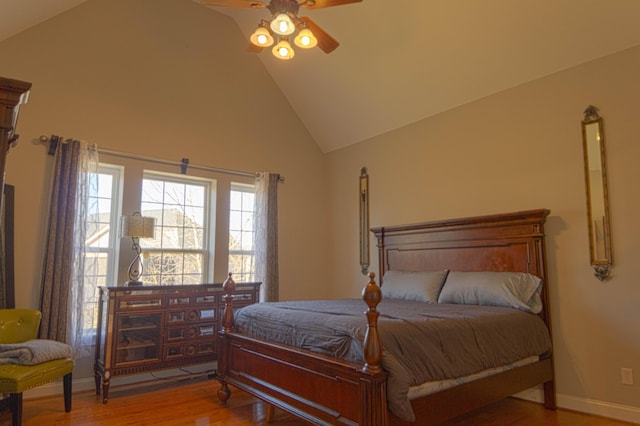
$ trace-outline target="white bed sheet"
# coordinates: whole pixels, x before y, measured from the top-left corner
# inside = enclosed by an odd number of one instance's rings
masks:
[[[482,378],[486,377],[529,364],[533,363],[539,360],[539,356],[531,356],[504,366],[489,369],[473,374],[459,378],[437,381],[430,381],[417,386],[410,387],[408,393],[409,400],[414,399],[441,391],[450,388]]]

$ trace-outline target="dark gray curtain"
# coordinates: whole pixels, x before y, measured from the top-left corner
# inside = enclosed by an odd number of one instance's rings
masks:
[[[79,224],[77,219],[80,213],[86,206],[78,205],[77,200],[83,185],[81,181],[84,153],[87,145],[75,140],[71,140],[58,144],[54,156],[54,162],[48,227],[45,239],[44,261],[42,279],[40,309],[42,313],[42,319],[39,337],[69,343],[73,342],[72,322],[74,303],[72,303],[73,284],[80,272],[77,253],[77,243],[85,233],[84,224]]]

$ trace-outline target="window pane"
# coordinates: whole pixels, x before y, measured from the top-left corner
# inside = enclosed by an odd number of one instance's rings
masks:
[[[253,231],[245,231],[243,230],[241,234],[241,249],[244,251],[253,251],[254,233]]]
[[[97,316],[98,286],[113,285],[115,280],[115,247],[119,240],[116,230],[119,213],[116,209],[121,196],[117,183],[120,179],[121,169],[116,167],[99,165],[98,172],[90,174],[89,181],[88,216],[86,232],[83,287],[83,296],[82,323],[84,328],[92,330],[97,327]]]
[[[255,193],[243,192],[242,194],[242,198],[243,210],[247,211],[249,210],[253,211],[253,206],[255,197]]]
[[[230,213],[230,230],[241,230],[242,228],[242,213],[241,211],[237,211],[231,210]]]
[[[99,174],[97,183],[98,189],[97,196],[101,198],[110,199],[112,194],[113,184],[114,179],[112,175],[108,174]]]
[[[255,281],[255,266],[254,261],[255,233],[254,228],[255,208],[254,204],[255,200],[254,188],[247,185],[232,184],[230,196],[229,227],[229,272],[234,273],[234,279],[239,282]]]
[[[235,210],[237,211],[242,210],[242,193],[238,191],[234,191],[232,190],[230,194],[230,208],[231,210]]]
[[[186,219],[184,224],[191,224],[192,226],[203,227],[205,218],[205,208],[198,206],[186,206],[184,215]]]
[[[163,203],[164,193],[163,182],[158,180],[149,179],[145,179],[143,184],[142,201],[144,203],[154,203],[161,204]]]
[[[148,255],[145,266],[145,282],[159,284],[179,284],[192,283],[196,279],[203,283],[205,273],[207,237],[209,230],[208,196],[211,186],[209,182],[181,176],[160,176],[147,173],[143,180],[143,200],[141,208],[143,216],[150,216],[156,218],[155,238],[141,240],[140,244]]]
[[[205,194],[203,186],[189,186],[185,188],[185,204],[189,206],[203,206],[205,201]]]
[[[253,230],[253,226],[254,214],[253,210],[249,211],[243,211],[242,214],[242,229],[245,230]]]
[[[229,244],[229,248],[230,252],[241,250],[241,231],[230,231]]]
[[[165,182],[164,197],[164,204],[167,205],[183,206],[185,203],[185,185],[181,183]]]

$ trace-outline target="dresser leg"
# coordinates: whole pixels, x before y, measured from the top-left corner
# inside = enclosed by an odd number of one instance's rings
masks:
[[[97,372],[94,374],[96,395],[100,395],[101,376]]]
[[[108,401],[108,396],[110,384],[110,380],[109,379],[105,379],[102,386],[103,404],[106,404]]]

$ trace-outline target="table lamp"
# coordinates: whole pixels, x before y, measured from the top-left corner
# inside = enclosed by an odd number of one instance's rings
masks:
[[[143,284],[140,278],[143,271],[143,264],[141,256],[141,249],[139,242],[139,238],[154,238],[155,218],[142,216],[139,212],[134,212],[131,216],[121,216],[121,238],[132,238],[132,249],[137,253],[129,266],[128,271],[129,280],[124,284],[127,286],[138,286]]]

